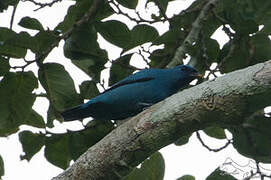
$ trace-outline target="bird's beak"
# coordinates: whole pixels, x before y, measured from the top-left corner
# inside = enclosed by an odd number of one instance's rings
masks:
[[[202,79],[203,77],[203,75],[198,73],[195,73],[191,74],[191,76],[198,79]]]

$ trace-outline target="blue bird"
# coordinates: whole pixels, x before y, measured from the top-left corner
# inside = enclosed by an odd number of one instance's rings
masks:
[[[81,119],[88,117],[92,117],[96,119],[103,120],[119,120],[127,118],[135,115],[139,113],[148,107],[160,101],[161,101],[175,93],[183,87],[189,84],[190,82],[198,77],[200,77],[197,71],[193,68],[187,65],[180,65],[170,69],[148,69],[142,70],[129,76],[115,84],[110,88],[99,95],[91,99],[86,103],[67,110],[61,113],[65,121],[69,121]]]

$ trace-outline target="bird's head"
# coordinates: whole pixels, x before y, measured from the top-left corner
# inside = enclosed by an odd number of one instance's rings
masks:
[[[180,74],[181,77],[186,79],[193,80],[197,78],[202,78],[202,75],[198,73],[198,71],[192,67],[187,65],[181,65],[174,67],[179,70],[178,71],[182,74]]]

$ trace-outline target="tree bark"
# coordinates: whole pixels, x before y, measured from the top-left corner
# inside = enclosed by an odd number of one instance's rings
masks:
[[[130,170],[156,151],[165,146],[172,143],[181,137],[214,124],[225,127],[242,123],[242,120],[248,117],[256,111],[270,105],[271,93],[271,61],[254,65],[247,68],[230,73],[211,81],[208,81],[175,94],[161,102],[154,105],[123,124],[114,130],[95,145],[90,148],[82,155],[77,160],[72,166],[56,177],[52,180],[66,180],[107,179],[114,180],[126,175]]]

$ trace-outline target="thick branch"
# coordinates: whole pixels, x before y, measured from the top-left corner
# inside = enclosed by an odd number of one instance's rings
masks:
[[[211,9],[220,1],[216,0],[209,0],[209,1],[203,8],[199,14],[196,20],[193,22],[191,30],[183,42],[181,46],[177,49],[173,58],[169,64],[168,63],[167,68],[175,67],[176,65],[181,64],[182,64],[182,60],[183,60],[187,51],[187,48],[192,45],[192,43],[196,41],[197,40],[202,27],[203,22],[206,18]]]
[[[151,107],[120,126],[114,130],[103,139],[84,153],[73,165],[58,176],[52,179],[57,180],[62,180],[111,179],[119,179],[119,175],[123,176],[127,174],[131,168],[137,165],[154,152],[183,136],[212,125],[212,124],[228,126],[240,123],[256,111],[270,104],[271,94],[271,61],[267,61],[250,67],[227,74],[212,81],[205,82],[196,86],[182,91]]]

